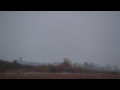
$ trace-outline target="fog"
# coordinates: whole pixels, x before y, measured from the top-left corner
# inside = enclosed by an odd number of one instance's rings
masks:
[[[120,11],[0,11],[0,59],[2,59],[12,61],[21,57],[23,58],[23,61],[45,63],[45,62],[49,63],[56,62],[62,62],[64,58],[66,58],[70,59],[73,63],[76,62],[81,63],[88,62],[92,62],[96,64],[103,65],[109,64],[114,65],[116,65],[120,67]]]

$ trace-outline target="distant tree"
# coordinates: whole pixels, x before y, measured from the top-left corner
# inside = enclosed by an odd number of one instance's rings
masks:
[[[84,68],[87,69],[88,69],[88,63],[86,61],[83,65]]]
[[[113,71],[119,71],[119,70],[118,66],[114,65],[113,67]]]
[[[70,60],[66,58],[63,60],[63,61],[62,65],[66,67],[71,68],[72,64],[71,60]]]
[[[110,64],[106,64],[106,69],[107,71],[111,71],[112,69],[111,65]]]
[[[49,69],[50,67],[50,72],[56,72],[56,70],[55,66],[51,65],[48,65]]]
[[[17,60],[14,60],[13,63],[17,63]]]
[[[61,72],[67,72],[71,71],[72,67],[72,63],[71,60],[70,60],[66,58],[65,57],[63,61],[60,65],[56,66],[56,71]]]
[[[72,64],[72,67],[82,67],[82,64],[80,63],[76,63]]]
[[[88,65],[88,69],[93,70],[95,65],[93,64],[95,63],[91,63]]]
[[[78,67],[78,63],[75,63],[71,66],[75,67]]]

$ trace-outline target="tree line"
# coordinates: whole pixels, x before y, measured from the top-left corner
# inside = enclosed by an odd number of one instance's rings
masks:
[[[95,63],[90,63],[86,62],[82,64],[80,63],[74,63],[72,64],[71,60],[70,60],[66,58],[64,58],[63,63],[62,61],[59,65],[55,65],[57,66],[51,64],[41,65],[34,66],[21,64],[17,62],[17,60],[12,61],[14,62],[3,61],[5,60],[0,60],[0,72],[13,71],[19,70],[26,71],[42,72],[53,72],[55,73],[60,72],[64,72],[79,73],[94,73],[103,72],[101,73],[109,72],[113,73],[120,72],[119,68],[115,65],[113,67],[109,64],[105,65],[107,66],[101,66],[93,64]]]

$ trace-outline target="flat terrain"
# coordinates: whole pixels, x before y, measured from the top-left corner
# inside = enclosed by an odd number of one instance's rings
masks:
[[[0,75],[0,79],[120,79],[120,74],[111,74],[107,73],[109,74],[105,73],[48,73],[34,72],[4,72],[6,73],[1,73]]]

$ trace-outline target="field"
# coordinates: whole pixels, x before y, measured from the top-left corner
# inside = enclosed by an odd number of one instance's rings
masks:
[[[3,60],[0,60],[0,79],[120,79],[120,71],[111,71],[107,70],[109,71],[102,70],[104,71],[94,70],[89,70],[82,67],[72,67],[72,64],[69,62],[70,61],[65,59],[61,64],[57,66],[47,65],[40,65],[36,66],[24,65],[20,64],[15,61],[11,63]]]
[[[1,73],[0,75],[0,79],[120,79],[120,74],[113,74],[107,73],[109,74],[105,73],[66,73],[68,72],[60,73],[48,73],[34,72],[4,72],[6,73]]]

